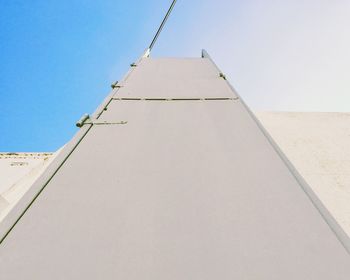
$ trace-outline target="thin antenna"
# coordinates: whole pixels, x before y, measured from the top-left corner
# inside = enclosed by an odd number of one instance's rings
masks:
[[[164,18],[155,35],[144,56],[146,56],[148,57],[159,36],[162,30],[170,15],[177,1],[178,0],[173,0],[173,1]]]

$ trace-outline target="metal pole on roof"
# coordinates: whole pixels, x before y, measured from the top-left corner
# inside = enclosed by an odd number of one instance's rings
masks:
[[[159,36],[167,21],[177,1],[178,0],[173,0],[171,5],[168,10],[163,20],[151,42],[144,56],[146,56],[148,57]]]

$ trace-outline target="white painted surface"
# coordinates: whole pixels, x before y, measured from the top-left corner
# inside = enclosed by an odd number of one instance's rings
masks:
[[[322,201],[346,232],[350,235],[350,113],[302,113],[296,112],[258,112],[256,115],[286,155]],[[21,153],[10,155],[6,153],[0,153],[0,221],[17,202],[46,168],[54,156],[50,153]]]
[[[0,153],[0,221],[1,221],[35,181],[42,173],[46,168],[53,158],[55,154],[49,153]]]
[[[350,113],[300,113],[293,112],[289,113],[285,112],[261,112],[256,114],[259,119],[292,163],[318,196],[345,231],[350,235]]]

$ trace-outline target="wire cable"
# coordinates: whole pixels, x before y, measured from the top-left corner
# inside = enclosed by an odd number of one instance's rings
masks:
[[[148,48],[148,52],[150,52],[155,44],[162,30],[170,15],[177,1],[178,0],[173,0],[173,1],[166,14],[164,18],[155,35],[151,43]]]

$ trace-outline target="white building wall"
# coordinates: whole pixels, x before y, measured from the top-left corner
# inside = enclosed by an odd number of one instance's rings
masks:
[[[54,157],[56,155],[52,153],[0,153],[0,221],[4,218],[11,209],[18,201],[42,173]]]
[[[350,113],[308,113],[262,112],[256,114],[264,126],[299,172],[305,179],[346,232],[350,235]]]
[[[322,201],[346,232],[350,235],[350,113],[328,113],[264,112],[258,112],[256,115],[286,155]],[[14,154],[0,153],[0,222],[40,175],[44,171],[55,155],[51,153],[18,153]]]

